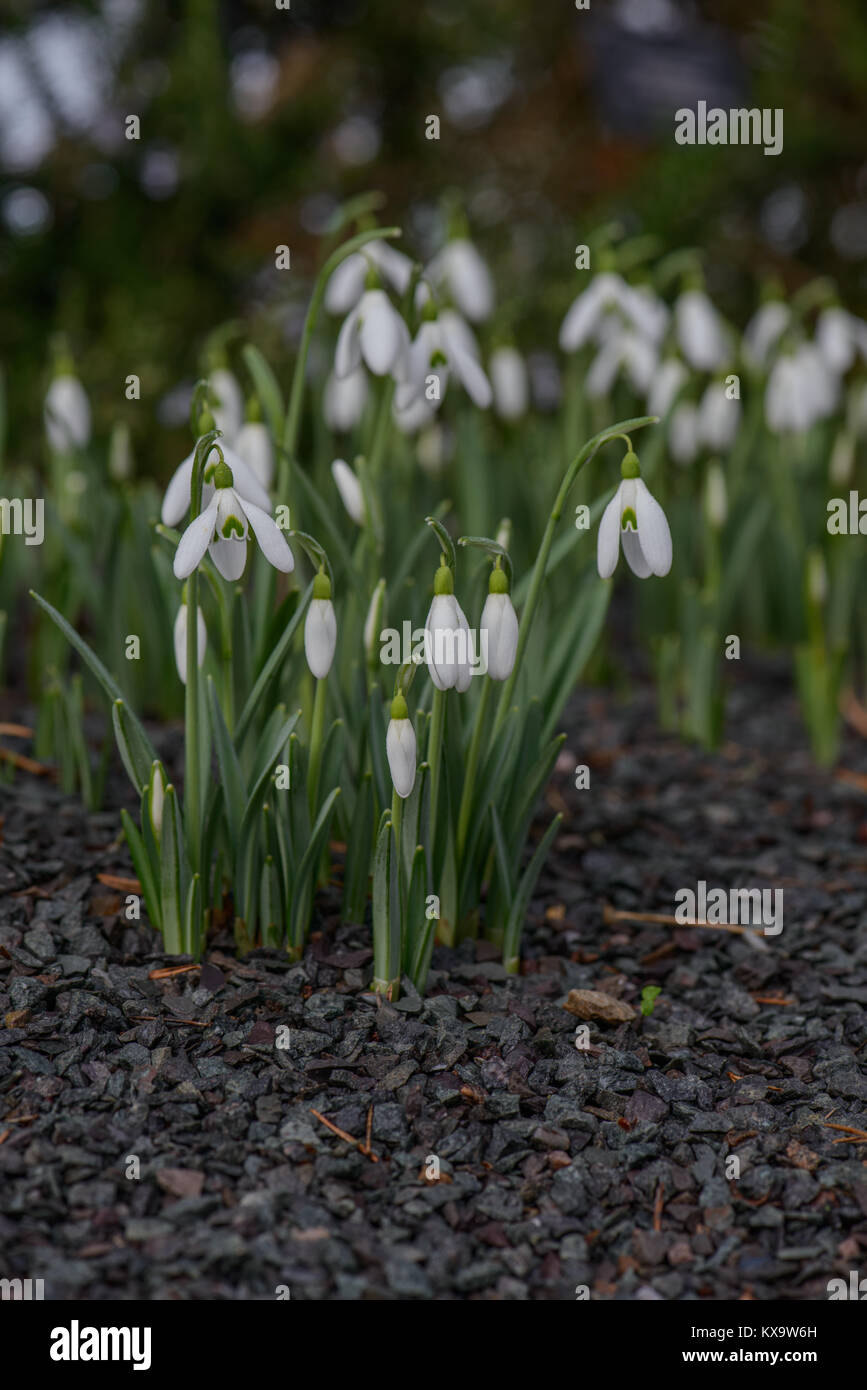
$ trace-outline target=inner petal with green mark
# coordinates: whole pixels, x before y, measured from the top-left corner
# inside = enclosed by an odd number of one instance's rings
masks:
[[[632,507],[625,507],[621,516],[621,530],[631,529],[637,532],[637,519],[635,511]]]
[[[222,537],[230,540],[235,532],[239,539],[244,539],[246,533],[244,524],[237,516],[231,514],[224,519],[221,530]]]

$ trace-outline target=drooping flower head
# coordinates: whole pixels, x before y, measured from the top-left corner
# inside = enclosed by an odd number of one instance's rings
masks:
[[[206,508],[190,524],[182,535],[176,551],[173,565],[175,576],[180,579],[187,578],[200,563],[207,550],[219,571],[227,580],[234,581],[241,577],[246,563],[247,541],[251,531],[268,561],[279,570],[290,573],[294,566],[294,557],[282,533],[268,513],[241,496],[234,487],[232,469],[221,460],[214,471],[214,492]]]
[[[440,690],[455,688],[463,694],[469,687],[472,675],[470,656],[470,635],[467,620],[454,594],[454,584],[451,570],[443,558],[434,580],[434,594],[425,625],[425,657],[432,682]]]
[[[480,623],[480,633],[483,645],[482,652],[486,654],[488,675],[494,680],[503,681],[510,676],[515,662],[518,640],[518,621],[509,593],[508,579],[504,570],[498,565],[492,570],[489,581],[489,593],[484,606]]]
[[[336,648],[336,618],[331,595],[331,583],[323,569],[314,578],[312,598],[306,616],[304,632],[305,653],[310,672],[318,679],[324,679],[330,671]]]
[[[663,509],[652,496],[640,476],[640,466],[637,457],[630,448],[621,465],[622,480],[614,496],[604,511],[597,537],[597,565],[600,578],[610,578],[616,567],[621,544],[628,565],[638,577],[645,578],[652,574],[662,577],[670,571],[672,560],[672,546],[670,530]]]
[[[405,697],[400,693],[392,700],[390,718],[386,736],[386,749],[390,772],[395,792],[403,799],[409,796],[415,783],[417,750],[415,731],[409,717]]]

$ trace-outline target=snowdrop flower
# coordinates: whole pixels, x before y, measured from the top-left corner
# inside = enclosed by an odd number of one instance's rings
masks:
[[[205,510],[191,522],[181,537],[175,555],[173,568],[177,579],[185,579],[198,566],[207,550],[221,575],[229,581],[239,580],[245,567],[248,539],[251,529],[268,562],[283,572],[290,572],[294,567],[294,559],[285,538],[268,513],[241,496],[234,488],[232,470],[224,461],[217,465],[214,475],[215,491]]]
[[[53,379],[46,394],[44,405],[44,422],[49,445],[55,453],[62,453],[86,446],[90,440],[91,414],[88,399],[80,380],[69,370],[62,370]]]
[[[374,375],[383,376],[390,373],[398,380],[404,379],[410,342],[408,330],[404,321],[382,289],[373,288],[365,291],[355,308],[349,313],[340,330],[336,345],[334,370],[338,378],[345,377],[358,368],[363,360]]]
[[[250,418],[242,425],[235,440],[235,452],[248,467],[266,492],[271,486],[274,474],[274,453],[270,432],[265,424],[259,419]]]
[[[432,284],[446,292],[461,313],[473,323],[485,321],[491,316],[494,306],[494,286],[489,269],[475,246],[467,238],[456,238],[449,241],[428,266],[426,274]]]
[[[361,421],[368,398],[368,384],[366,372],[362,366],[340,378],[331,372],[326,382],[323,400],[323,415],[329,428],[338,432],[347,432],[357,426]]]
[[[202,504],[204,508],[213,497],[214,487],[212,479],[222,457],[231,470],[235,481],[234,486],[239,495],[267,513],[272,509],[270,499],[253,471],[235,451],[227,446],[215,443],[210,450],[203,469]],[[190,507],[192,479],[195,456],[194,449],[181,464],[170,481],[163,499],[161,519],[165,526],[176,527],[182,521]]]
[[[446,690],[453,687],[462,693],[468,689],[472,675],[470,663],[470,635],[467,620],[453,592],[453,576],[444,560],[435,575],[434,594],[425,625],[425,640],[426,658],[431,679],[437,689]]]
[[[350,517],[357,525],[361,526],[365,524],[366,512],[363,491],[358,477],[345,461],[337,458],[332,464],[332,474],[343,504]]]
[[[667,415],[680,391],[687,381],[689,376],[688,370],[680,359],[675,357],[668,357],[658,367],[653,376],[646,398],[647,408],[649,413],[663,418]]]
[[[570,353],[575,352],[594,335],[606,313],[615,308],[628,315],[631,305],[629,287],[621,276],[611,271],[602,270],[595,275],[587,288],[578,295],[567,312],[560,329],[559,344],[562,350]]]
[[[316,679],[324,679],[330,670],[336,649],[336,618],[331,596],[331,583],[326,574],[321,570],[315,577],[313,585],[313,595],[306,616],[304,632],[305,655],[311,672]]]
[[[375,665],[377,653],[377,643],[382,624],[382,617],[384,609],[386,592],[386,581],[381,577],[373,591],[363,630],[363,643],[366,657],[369,665]]]
[[[839,375],[845,374],[853,364],[857,351],[867,357],[867,324],[838,306],[830,306],[822,311],[816,323],[816,344],[829,370]]]
[[[720,465],[715,463],[708,468],[705,497],[706,514],[710,525],[717,530],[721,529],[725,524],[728,515],[727,492],[724,473]]]
[[[670,571],[672,560],[672,544],[670,531],[664,511],[652,496],[641,478],[637,456],[630,451],[621,464],[622,480],[614,496],[605,509],[599,527],[597,543],[597,566],[600,577],[608,579],[615,570],[621,544],[628,565],[639,578],[651,575],[664,576]]]
[[[799,433],[807,430],[819,420],[827,417],[835,409],[839,396],[839,381],[829,370],[822,355],[813,344],[804,343],[793,353],[780,356],[775,362],[768,379],[765,394],[765,415],[768,426],[775,431]]]
[[[770,353],[791,323],[791,310],[782,300],[772,299],[761,305],[754,315],[745,329],[742,342],[743,356],[748,365],[755,369],[763,368],[766,364]]]
[[[659,345],[665,336],[671,317],[668,307],[648,284],[642,284],[637,286],[627,286],[625,302],[628,313],[638,331],[653,343]]]
[[[351,254],[340,263],[330,277],[325,291],[324,306],[330,314],[340,316],[347,314],[357,305],[365,290],[368,275],[372,265],[399,295],[403,295],[409,286],[412,270],[412,260],[386,241],[376,239],[366,244],[361,251]]]
[[[670,452],[674,460],[681,465],[688,465],[696,458],[699,446],[699,412],[695,403],[683,401],[675,409],[670,420],[668,440]]]
[[[529,401],[529,381],[526,366],[520,353],[513,346],[501,346],[493,352],[489,361],[489,375],[495,411],[500,418],[507,421],[514,421],[526,414]]]
[[[613,333],[607,333],[605,342],[590,367],[585,380],[585,391],[589,398],[596,399],[609,393],[621,369],[625,369],[635,391],[643,395],[649,388],[657,362],[656,348],[646,339],[633,331],[618,329]]]
[[[420,393],[433,407],[438,406],[444,396],[450,373],[452,373],[478,407],[485,410],[492,402],[492,388],[479,360],[478,348],[471,330],[453,311],[445,311],[437,317],[425,317],[411,346],[407,362],[406,380],[397,386],[394,403],[399,411],[405,410]],[[431,307],[425,314],[436,314]]]
[[[482,649],[487,661],[487,673],[493,680],[502,681],[508,678],[514,666],[518,640],[518,620],[508,590],[507,574],[498,566],[492,570],[489,582],[489,593],[484,606],[480,622],[480,633],[482,641],[488,644]]]
[[[398,796],[405,800],[410,794],[415,783],[417,750],[415,730],[408,716],[408,710],[405,699],[401,693],[392,700],[390,718],[386,736],[386,749],[390,772],[394,788]]]
[[[693,367],[702,371],[714,371],[724,365],[730,357],[730,343],[725,324],[709,298],[703,290],[694,288],[685,291],[680,295],[675,306],[675,325],[678,342],[684,356]]]
[[[185,685],[187,680],[187,644],[188,606],[185,595],[175,619],[173,633],[175,660],[181,682]],[[201,607],[197,606],[197,664],[200,669],[204,662],[207,645],[207,631],[203,613]]]
[[[701,441],[712,452],[720,453],[728,451],[731,447],[737,434],[741,416],[741,404],[739,399],[727,397],[724,381],[716,380],[707,386],[698,408],[698,434]]]
[[[224,367],[216,367],[209,374],[208,383],[217,403],[210,408],[216,425],[229,442],[233,444],[243,422],[244,414],[243,396],[237,380],[231,371]]]
[[[407,405],[401,407],[395,395],[392,407],[392,417],[395,424],[401,433],[406,436],[414,435],[432,425],[436,418],[436,411],[424,395],[420,394],[415,396]]]

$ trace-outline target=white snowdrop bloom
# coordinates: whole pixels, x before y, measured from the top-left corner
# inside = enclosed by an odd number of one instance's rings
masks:
[[[451,373],[479,408],[486,409],[492,402],[492,388],[480,363],[477,345],[470,329],[454,312],[444,311],[440,316],[422,322],[410,348],[407,364],[406,380],[398,385],[394,395],[398,411],[404,411],[420,393],[434,408],[441,404]],[[432,377],[437,378],[436,385],[428,380]]]
[[[612,309],[618,309],[623,313],[630,313],[630,289],[621,276],[611,271],[601,271],[594,276],[588,287],[577,296],[567,312],[559,331],[559,345],[564,352],[575,352],[595,334],[604,315]]]
[[[839,396],[839,381],[829,370],[822,355],[814,345],[804,343],[793,353],[780,356],[775,362],[768,379],[765,394],[765,415],[768,426],[776,432],[803,433],[819,420],[834,412]]]
[[[482,653],[487,659],[487,672],[491,679],[499,681],[506,680],[512,672],[516,657],[519,627],[515,610],[508,592],[508,579],[503,569],[495,568],[490,575],[489,590],[480,621],[480,633],[482,641]]]
[[[369,393],[367,374],[362,366],[342,378],[330,373],[326,382],[323,399],[323,415],[329,428],[338,432],[348,432],[359,424],[363,416]]]
[[[449,241],[433,259],[427,269],[426,274],[431,283],[447,293],[461,314],[474,323],[485,321],[491,316],[494,306],[494,285],[489,269],[475,246],[467,238],[457,238]]]
[[[164,771],[160,762],[156,760],[152,764],[151,774],[148,787],[148,803],[151,825],[155,838],[159,841],[162,827],[166,784]]]
[[[865,356],[865,343],[867,339],[867,324],[839,306],[830,306],[822,311],[816,323],[816,344],[829,370],[839,375],[844,375],[852,365],[858,352]]]
[[[728,514],[727,491],[724,472],[718,463],[713,463],[708,470],[706,484],[705,503],[708,520],[712,527],[718,530],[724,527]]]
[[[638,464],[629,462],[635,455],[627,455],[622,466],[624,475],[616,493],[605,509],[599,527],[597,542],[597,566],[600,577],[609,579],[615,570],[621,544],[628,565],[638,577],[645,578],[651,575],[664,576],[670,571],[672,560],[672,544],[670,531],[664,511],[652,496],[637,472]]]
[[[438,689],[445,690],[455,687],[461,693],[468,689],[472,674],[470,663],[470,635],[467,620],[453,592],[452,572],[444,563],[437,571],[434,594],[425,625],[425,654],[431,679]]]
[[[416,735],[412,723],[409,718],[406,702],[402,695],[397,695],[391,703],[391,715],[386,735],[386,749],[390,772],[394,788],[398,796],[404,799],[409,796],[415,783],[417,755]]]
[[[265,424],[258,420],[248,420],[242,426],[235,440],[235,452],[251,470],[262,487],[267,492],[272,484],[274,473],[274,452],[270,432]]]
[[[741,401],[736,398],[729,399],[726,394],[726,389],[723,381],[717,380],[708,384],[698,407],[698,433],[700,441],[712,452],[722,453],[728,451],[734,442],[739,428],[741,413]]]
[[[347,314],[358,302],[364,293],[368,274],[372,265],[399,295],[403,295],[408,287],[412,271],[412,260],[386,241],[376,239],[366,244],[361,251],[352,253],[341,262],[329,278],[324,297],[325,309],[332,315],[341,316]]]
[[[675,357],[669,357],[661,362],[653,374],[646,398],[648,413],[663,418],[667,415],[681,389],[689,378],[689,372],[682,361]]]
[[[668,307],[649,285],[642,284],[637,286],[628,286],[624,301],[628,314],[637,330],[654,344],[659,345],[665,336],[671,317]]]
[[[234,450],[221,442],[211,447],[203,469],[202,509],[211,501],[214,492],[213,475],[220,461],[220,452],[233,473],[235,490],[245,499],[266,512],[271,511],[271,501],[252,469]],[[161,520],[165,526],[175,527],[182,521],[190,507],[192,478],[195,455],[194,449],[176,470],[166,490],[161,511]]]
[[[675,409],[670,420],[668,438],[669,448],[672,458],[679,464],[688,465],[696,458],[699,446],[699,412],[695,403],[683,401]]]
[[[591,365],[585,380],[585,393],[593,399],[609,394],[621,369],[625,370],[633,389],[643,395],[648,389],[652,380],[657,361],[656,349],[650,341],[634,331],[622,329],[614,334],[610,334]]]
[[[520,353],[513,346],[501,346],[492,353],[488,364],[495,411],[500,418],[509,421],[517,420],[526,413],[529,402],[529,380],[525,363]]]
[[[208,384],[218,402],[210,407],[217,428],[221,430],[227,441],[233,445],[244,419],[244,405],[242,391],[233,373],[225,367],[217,367],[209,373]]]
[[[791,310],[782,300],[767,300],[759,307],[744,331],[742,342],[743,356],[748,365],[756,369],[763,368],[767,363],[769,355],[791,323]]]
[[[424,394],[418,394],[405,406],[401,407],[395,397],[392,406],[392,417],[396,426],[403,435],[412,436],[432,425],[436,418],[436,412],[434,406],[425,398]]]
[[[324,679],[330,671],[336,648],[336,618],[331,595],[331,584],[326,574],[319,572],[314,579],[313,594],[305,620],[304,634],[305,654],[309,669],[315,678]]]
[[[410,344],[409,332],[404,321],[382,289],[366,290],[341,327],[336,344],[334,372],[340,379],[357,370],[363,360],[374,375],[383,376],[391,373],[398,381],[405,378],[407,356]]]
[[[267,512],[240,496],[232,484],[232,472],[228,465],[220,463],[215,472],[215,491],[205,510],[191,522],[182,535],[175,553],[173,569],[177,579],[186,579],[200,563],[207,551],[221,574],[229,581],[236,581],[243,574],[247,552],[247,541],[251,530],[267,560],[276,568],[289,573],[294,567],[294,559],[284,536]]]
[[[187,643],[188,609],[186,601],[181,604],[175,619],[173,634],[175,660],[181,682],[186,685],[187,673]],[[197,664],[200,669],[204,662],[207,645],[207,632],[202,608],[197,606]]]
[[[54,452],[61,453],[85,447],[90,440],[91,416],[89,401],[80,380],[68,371],[54,377],[47,391],[44,404],[44,422],[49,445]]]
[[[680,294],[675,306],[675,326],[678,343],[684,356],[693,367],[702,371],[713,371],[723,366],[728,360],[731,354],[730,338],[723,320],[705,292],[699,289],[689,289]]]
[[[365,524],[366,512],[363,491],[359,480],[356,474],[348,464],[342,459],[335,459],[332,464],[332,474],[343,504],[349,516],[357,525],[361,526]]]

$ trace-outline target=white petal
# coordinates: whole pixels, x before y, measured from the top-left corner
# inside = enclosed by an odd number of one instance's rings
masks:
[[[335,350],[334,371],[337,378],[344,378],[357,369],[361,362],[361,348],[359,338],[359,303],[346,318],[339,332]]]
[[[183,519],[190,507],[192,474],[194,458],[194,451],[177,468],[169,483],[164,496],[161,513],[162,524],[175,528]]]
[[[489,363],[489,373],[496,412],[504,420],[515,420],[523,416],[528,408],[529,394],[529,384],[525,363],[520,353],[514,348],[505,346],[495,350],[492,354]]]
[[[179,579],[186,579],[202,560],[213,535],[217,520],[217,495],[215,494],[208,506],[187,528],[182,535],[175,553],[173,565],[174,574]]]
[[[274,456],[270,433],[266,425],[260,421],[248,421],[241,428],[235,442],[235,453],[251,471],[266,496],[273,479],[274,469]],[[259,505],[263,505],[255,497],[249,499]],[[243,489],[239,486],[237,490],[243,494]]]
[[[244,572],[247,554],[247,540],[234,539],[215,539],[209,547],[209,554],[219,572],[227,581],[234,582],[240,579]]]
[[[363,254],[375,264],[399,295],[403,295],[409,287],[414,262],[387,241],[375,240],[365,245]]]
[[[304,638],[306,659],[311,672],[318,679],[324,679],[330,670],[333,661],[336,645],[336,618],[333,604],[330,599],[313,599],[309,605],[305,621]]]
[[[73,448],[86,446],[90,436],[90,406],[84,389],[77,376],[62,374],[53,379],[46,394],[44,412],[46,430],[51,448],[57,452],[66,452]]]
[[[363,293],[368,267],[367,262],[361,254],[353,253],[340,263],[330,277],[325,291],[324,304],[327,312],[333,315],[343,315],[349,312],[357,303]]]
[[[472,667],[471,658],[475,655],[472,649],[472,639],[468,622],[459,602],[455,599],[455,607],[458,620],[457,670],[455,686],[458,692],[463,693],[469,688],[472,678]]]
[[[475,357],[468,354],[457,348],[449,353],[449,362],[459,380],[476,406],[481,409],[486,409],[491,405],[492,397],[491,385],[483,369]]]
[[[635,480],[635,504],[638,527],[638,535],[643,555],[653,574],[663,576],[669,572],[672,562],[672,543],[670,529],[663,509],[650,493],[641,478]]]
[[[243,507],[259,546],[269,563],[282,572],[289,573],[294,569],[294,558],[290,548],[281,530],[267,513],[244,499]]]
[[[362,367],[342,378],[337,377],[334,373],[330,374],[326,383],[323,402],[323,412],[326,423],[333,430],[347,432],[361,422],[368,395],[367,375]]]
[[[218,400],[218,404],[211,409],[216,426],[221,430],[228,441],[234,441],[243,421],[243,396],[239,385],[233,373],[225,368],[217,368],[210,373],[209,384]]]
[[[495,680],[501,681],[507,679],[513,668],[517,649],[518,635],[518,620],[509,595],[489,593],[484,606],[480,622],[480,629],[483,639],[487,637],[487,667],[489,676]]]
[[[385,375],[393,369],[402,352],[408,351],[409,341],[405,326],[382,290],[375,290],[366,292],[359,306],[360,320],[360,348],[365,361],[375,375]]]
[[[241,498],[268,512],[272,509],[270,498],[251,467],[247,463],[234,449],[228,446],[223,446],[221,442],[225,462],[231,468],[233,475],[233,487]],[[213,450],[207,459],[210,465],[217,457]]]
[[[427,658],[429,673],[434,684],[438,689],[445,690],[455,686],[458,676],[458,637],[459,623],[454,595],[435,595],[431,604],[425,626],[426,632]]]
[[[360,483],[354,471],[341,459],[336,459],[332,464],[332,474],[342,501],[351,519],[359,526],[364,525],[366,515],[363,491]]]
[[[600,522],[597,537],[597,567],[599,575],[604,579],[610,578],[616,568],[619,552],[622,482],[613,497],[606,507]]]
[[[640,578],[648,578],[652,572],[650,567],[643,553],[638,533],[629,526],[621,530],[620,538],[625,559],[630,569]]]
[[[188,607],[184,602],[180,607],[176,616],[173,632],[175,658],[178,671],[182,683],[186,684],[187,654],[186,650]],[[201,607],[198,607],[197,640],[197,663],[200,669],[204,662],[207,644],[207,634],[205,622]]]
[[[414,729],[409,719],[392,720],[389,723],[386,736],[386,750],[394,789],[402,799],[410,795],[415,781],[416,769],[416,739]]]
[[[473,322],[479,322],[490,317],[494,304],[494,291],[493,282],[487,266],[476,248],[469,240],[461,238],[451,241],[445,249],[444,267],[446,280],[452,297],[460,310]]]

